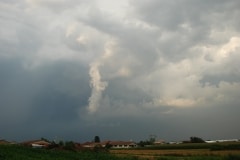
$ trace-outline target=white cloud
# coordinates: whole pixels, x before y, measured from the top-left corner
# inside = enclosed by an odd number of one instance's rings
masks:
[[[194,100],[181,98],[177,98],[175,99],[159,99],[157,103],[157,104],[161,106],[165,106],[180,107],[191,107],[197,104],[196,103]]]
[[[231,56],[231,53],[235,52],[238,47],[239,49],[240,45],[240,37],[232,37],[228,43],[222,46],[220,50],[218,51],[219,57],[220,58],[227,58]]]

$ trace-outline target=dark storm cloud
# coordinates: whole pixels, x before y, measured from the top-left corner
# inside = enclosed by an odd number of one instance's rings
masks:
[[[90,93],[90,89],[88,85],[88,79],[86,67],[75,63],[70,63],[62,61],[40,67],[34,70],[26,70],[24,69],[20,59],[1,60],[1,68],[0,73],[3,77],[1,80],[1,113],[0,113],[2,130],[1,135],[6,137],[15,135],[11,128],[15,128],[20,131],[18,133],[26,139],[25,132],[27,130],[34,133],[35,127],[40,132],[39,135],[49,129],[50,134],[57,134],[59,131],[59,125],[67,126],[68,123],[80,120],[79,119],[79,115],[85,113],[80,113],[80,109],[86,106],[88,102],[87,99]],[[32,131],[28,130],[32,127]]]
[[[108,139],[143,140],[147,138],[149,134],[156,134],[160,138],[170,140],[186,139],[190,136],[201,136],[205,138],[224,137],[238,138],[240,130],[232,124],[240,118],[235,114],[239,112],[239,91],[240,87],[239,78],[239,53],[240,47],[239,20],[239,1],[212,1],[184,0],[180,1],[136,0],[124,0],[120,2],[107,0],[96,0],[89,2],[84,0],[56,1],[36,0],[16,1],[0,1],[0,74],[1,98],[0,126],[2,130],[0,137],[18,140],[45,136],[51,138],[85,140],[91,140],[96,135]]]
[[[87,99],[90,93],[89,94],[90,89],[88,85],[89,80],[87,74],[88,74],[86,68],[77,64],[69,64],[66,62],[57,62],[59,63],[49,66],[44,66],[38,75],[41,75],[42,79],[39,78],[43,86],[41,88],[34,97],[34,102],[33,106],[35,106],[37,110],[34,110],[42,120],[61,121],[67,121],[78,117],[78,107],[84,107],[87,103]],[[44,114],[44,117],[40,116]]]

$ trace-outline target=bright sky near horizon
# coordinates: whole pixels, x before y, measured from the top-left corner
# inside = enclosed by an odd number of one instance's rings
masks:
[[[147,0],[53,0],[0,0],[0,126],[1,130],[0,139],[19,140],[44,137],[51,139],[58,137],[59,139],[85,141],[90,140],[97,134],[101,139],[122,140],[146,140],[150,134],[157,135],[159,139],[172,140],[180,140],[187,139],[191,136],[197,136],[206,139],[240,138],[240,130],[237,123],[240,119],[240,20],[240,1],[236,0]]]

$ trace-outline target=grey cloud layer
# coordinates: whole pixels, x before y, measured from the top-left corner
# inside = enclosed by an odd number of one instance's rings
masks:
[[[101,5],[101,1],[54,1],[27,0],[22,2],[14,1],[0,1],[0,72],[1,76],[0,83],[1,89],[0,93],[1,119],[0,126],[6,130],[0,136],[16,139],[22,139],[14,135],[15,129],[9,129],[9,125],[19,130],[23,138],[29,137],[30,133],[24,132],[30,128],[36,128],[31,132],[33,136],[63,137],[84,140],[96,134],[107,138],[136,139],[144,138],[153,133],[168,139],[186,138],[196,133],[207,138],[216,137],[236,137],[240,132],[236,127],[232,126],[233,122],[238,121],[240,85],[239,80],[240,72],[239,59],[240,44],[239,23],[238,18],[240,14],[239,8],[240,2],[232,0],[228,1],[212,1],[184,0],[180,1],[136,0],[125,1],[111,7],[116,7],[116,13],[110,8],[113,4],[105,0],[103,4],[109,4],[109,6]],[[178,135],[169,135],[169,132],[175,133],[179,131]],[[184,130],[178,130],[180,125]],[[226,131],[220,134],[221,129]],[[193,121],[196,125],[192,126]]]

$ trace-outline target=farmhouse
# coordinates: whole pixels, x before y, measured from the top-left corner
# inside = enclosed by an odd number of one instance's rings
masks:
[[[157,140],[154,142],[154,146],[155,145],[165,144],[165,141],[163,140]]]
[[[224,140],[208,140],[204,142],[209,143],[215,143],[228,142],[236,142],[240,141],[237,139],[226,139]]]
[[[1,139],[0,142],[0,144],[9,144],[11,143],[5,140]]]
[[[137,147],[137,144],[135,142],[129,141],[112,141],[109,143],[112,147],[113,148],[132,148]]]
[[[81,145],[85,148],[93,148],[97,146],[106,147],[108,145],[112,148],[130,148],[137,147],[137,144],[135,142],[129,141],[105,141],[97,143],[95,142],[86,142]]]
[[[87,148],[93,148],[99,144],[101,143],[90,142],[86,142],[82,144],[82,147]]]
[[[51,143],[48,142],[44,140],[32,140],[30,141],[22,142],[23,145],[30,146],[34,148],[44,148],[48,147]]]

